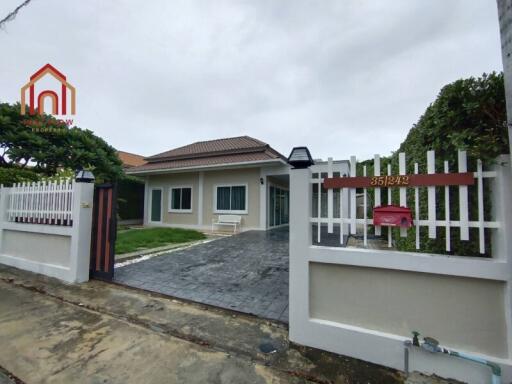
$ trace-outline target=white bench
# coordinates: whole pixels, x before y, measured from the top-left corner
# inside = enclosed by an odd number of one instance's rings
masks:
[[[213,219],[212,220],[212,233],[215,225],[219,226],[220,225],[227,225],[235,227],[234,228],[234,232],[232,233],[236,233],[237,227],[241,226],[242,217],[238,215],[218,215],[217,220]]]

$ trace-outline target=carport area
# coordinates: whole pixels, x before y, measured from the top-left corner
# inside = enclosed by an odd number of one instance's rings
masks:
[[[153,257],[149,259],[115,269],[114,280],[122,284],[184,299],[229,309],[288,323],[288,243],[288,227],[265,231],[250,231],[202,244]]]

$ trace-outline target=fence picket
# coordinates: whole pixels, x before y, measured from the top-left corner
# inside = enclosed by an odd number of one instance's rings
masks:
[[[392,246],[392,229],[389,225],[387,228],[388,236],[388,247],[391,248]],[[388,205],[391,205],[392,203],[392,195],[391,188],[388,187],[387,190],[388,201]],[[391,164],[388,164],[387,167],[387,173],[389,177],[391,174]]]
[[[459,186],[459,210],[460,232],[460,240],[469,240],[468,211],[468,186]],[[466,151],[458,151],[458,172],[467,172],[467,160]]]
[[[405,153],[401,152],[400,154],[399,152],[399,174],[401,175],[405,175],[406,173],[406,160]],[[403,207],[407,206],[407,189],[404,187],[400,188],[399,189],[399,194],[400,206],[404,206]],[[403,237],[407,237],[407,228],[401,227],[400,230],[400,236]]]
[[[445,228],[446,246],[446,251],[450,252],[451,248],[451,244],[450,221],[450,205],[449,190],[449,186],[445,186],[445,218],[446,224]],[[445,173],[449,173],[449,165],[448,161],[444,161],[444,171]]]
[[[478,217],[479,239],[479,243],[480,253],[483,254],[485,253],[485,242],[484,219],[484,214],[483,191],[483,187],[482,166],[482,162],[479,158],[477,161],[477,177],[478,185],[477,183],[478,193]]]
[[[317,214],[318,218],[317,225],[317,240],[319,244],[321,241],[321,189],[322,185],[321,180],[322,180],[320,171],[318,174],[318,181],[317,206],[318,207]]]
[[[363,187],[363,218],[364,222],[363,241],[364,247],[367,247],[367,196],[367,189]],[[367,175],[367,169],[365,164],[363,167],[363,176],[366,177]]]
[[[375,154],[374,159],[374,176],[380,176],[380,156],[377,154]],[[375,188],[374,191],[374,206],[380,206],[381,204],[381,188]],[[375,226],[375,233],[376,237],[381,235],[381,226]]]
[[[416,249],[420,250],[420,219],[419,198],[419,188],[415,186],[415,222],[416,226],[415,233]],[[419,167],[417,162],[415,163],[414,164],[414,173],[417,174],[419,173]]]
[[[334,192],[332,188],[331,188],[327,190],[327,205],[328,227],[328,233],[331,234],[333,233],[333,192]],[[333,160],[331,156],[328,159],[328,168],[327,170],[328,176],[330,179],[333,175],[333,163],[332,165]]]
[[[428,193],[428,215],[429,227],[428,225],[429,238],[435,239],[437,231],[436,226],[436,192],[435,187],[431,186],[427,187]],[[435,174],[435,151],[427,151],[427,174]]]
[[[356,222],[356,189],[351,187],[350,192],[350,215],[351,219],[350,232],[351,234],[355,234],[357,233]],[[357,167],[356,158],[355,156],[351,156],[350,161],[350,173],[351,177],[356,177],[357,172],[356,167]]]
[[[26,222],[27,220],[28,208],[28,188],[27,184],[29,183],[24,182],[23,185],[23,190],[22,194],[23,198],[23,208],[22,212],[23,222]]]
[[[344,221],[343,202],[343,188],[340,188],[340,233],[340,244],[343,245],[344,241]]]
[[[42,222],[43,224],[47,224],[47,214],[48,208],[47,189],[47,185],[46,181],[43,181],[42,192],[43,199],[42,204]]]

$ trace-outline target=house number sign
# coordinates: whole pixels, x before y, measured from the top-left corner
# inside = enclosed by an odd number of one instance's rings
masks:
[[[470,172],[464,173],[427,174],[397,175],[380,176],[366,177],[345,177],[325,178],[323,184],[324,188],[357,188],[414,187],[439,186],[456,185],[472,185],[475,183],[474,174]]]
[[[408,186],[410,179],[406,174],[402,176],[375,176],[370,178],[370,186],[375,187],[380,187],[403,186]]]

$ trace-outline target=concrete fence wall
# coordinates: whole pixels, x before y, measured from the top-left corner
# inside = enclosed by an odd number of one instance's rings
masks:
[[[33,222],[15,222],[9,215],[9,207],[12,203],[12,197],[15,191],[11,188],[1,188],[0,193],[0,263],[57,278],[71,283],[88,281],[89,275],[90,249],[94,184],[73,182],[70,205],[72,225],[40,224]],[[38,213],[38,207],[32,205],[32,211]]]
[[[291,170],[290,179],[290,339],[294,342],[357,358],[404,371],[404,341],[411,340],[411,331],[418,331],[424,336],[434,337],[445,347],[478,356],[498,364],[503,368],[503,383],[512,380],[512,252],[510,236],[512,228],[512,179],[509,155],[500,159],[492,187],[492,197],[497,228],[493,230],[493,258],[486,258],[440,255],[349,247],[335,247],[312,245],[312,238],[318,235],[312,229],[312,205],[311,170]],[[432,354],[414,347],[410,352],[410,369],[473,383],[490,382],[490,369],[481,365],[440,354]]]

